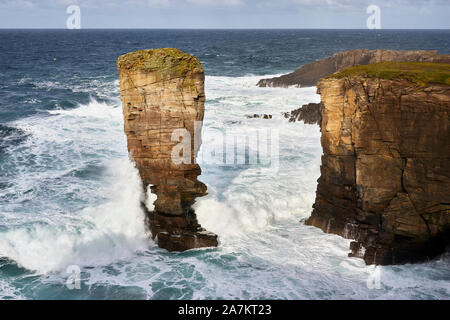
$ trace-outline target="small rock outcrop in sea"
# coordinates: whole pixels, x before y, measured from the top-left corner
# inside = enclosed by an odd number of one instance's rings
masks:
[[[320,125],[321,119],[321,103],[310,103],[304,105],[301,107],[290,112],[283,113],[285,118],[289,119],[289,122],[303,121],[306,124],[316,124]]]
[[[351,245],[351,256],[363,258],[367,264],[394,264],[419,261],[433,257],[443,252],[449,239],[450,217],[450,64],[430,63],[382,63],[365,66],[359,66],[348,69],[320,81],[317,86],[323,103],[321,128],[322,134],[321,141],[324,153],[313,212],[306,223],[320,228],[325,232],[337,234],[355,240]]]
[[[199,165],[195,163],[196,154],[200,145],[201,124],[204,114],[204,104],[205,100],[203,67],[197,58],[175,49],[161,49],[141,50],[120,56],[117,62],[120,79],[120,91],[123,108],[124,124],[129,153],[135,161],[145,188],[150,185],[152,193],[157,194],[153,212],[148,212],[148,222],[153,238],[157,240],[159,246],[170,251],[181,251],[201,247],[217,246],[217,236],[203,229],[198,223],[192,206],[196,198],[206,195],[206,186],[196,178],[202,173]],[[182,161],[174,161],[172,154],[183,139],[190,139],[188,148],[179,150]]]
[[[272,115],[270,114],[255,114],[251,115],[246,115],[247,118],[255,118],[268,119],[272,119]]]
[[[301,87],[315,86],[320,79],[328,75],[356,65],[365,65],[382,62],[431,62],[450,63],[450,56],[446,55],[440,55],[435,51],[424,51],[422,50],[414,51],[376,50],[361,49],[363,50],[356,50],[339,52],[328,58],[316,61],[305,65],[293,72],[282,76],[269,79],[263,79],[258,82],[257,86],[262,87],[288,87],[292,86]]]

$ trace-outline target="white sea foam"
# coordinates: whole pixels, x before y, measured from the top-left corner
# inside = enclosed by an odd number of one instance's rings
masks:
[[[220,167],[205,163],[200,179],[208,185],[208,196],[198,199],[195,207],[201,225],[219,235],[220,248],[170,254],[156,247],[146,231],[140,202],[143,198],[141,183],[136,170],[128,159],[117,83],[101,84],[105,88],[110,87],[114,104],[100,103],[94,100],[75,109],[51,111],[47,117],[33,117],[16,121],[14,125],[28,132],[30,137],[9,155],[13,167],[0,167],[14,185],[0,190],[0,197],[11,199],[1,208],[0,216],[0,253],[24,267],[44,274],[23,290],[0,278],[0,297],[33,297],[35,292],[55,290],[60,293],[66,279],[65,267],[72,264],[80,265],[83,273],[81,298],[151,298],[192,299],[217,298],[242,299],[302,299],[448,298],[450,294],[448,271],[450,258],[446,256],[425,264],[388,267],[381,267],[381,289],[368,290],[366,282],[374,271],[361,260],[347,257],[349,241],[335,235],[324,234],[321,230],[300,224],[299,220],[309,216],[314,199],[322,151],[320,145],[320,132],[317,126],[288,122],[280,113],[297,108],[305,103],[320,101],[314,88],[256,88],[259,77],[251,76],[235,78],[206,76],[207,99],[204,132],[212,128],[241,133],[270,129],[279,129],[280,165],[277,171],[262,166]],[[221,142],[204,133],[202,149],[207,149]],[[245,115],[266,113],[274,115],[272,119],[249,119]],[[146,205],[151,209],[155,197],[147,192]]]
[[[19,300],[24,300],[25,298],[20,292],[19,290],[18,290],[7,282],[6,280],[0,279],[0,300],[10,299]]]
[[[147,209],[147,210],[152,211],[154,210],[154,200],[155,202],[157,198],[156,195],[157,194],[153,194],[150,189],[150,184],[147,188],[145,196],[145,205]]]
[[[34,117],[17,121],[15,125],[29,133],[31,137],[13,154],[17,169],[14,183],[18,199],[4,207],[3,217],[17,222],[5,231],[0,233],[0,256],[6,256],[25,268],[43,273],[62,269],[71,264],[77,264],[81,266],[106,265],[119,259],[133,255],[136,251],[146,249],[150,243],[144,223],[144,216],[140,205],[143,195],[140,179],[134,165],[127,157],[125,140],[122,129],[122,114],[119,106],[113,106],[93,100],[87,104],[71,110],[50,111],[51,117]],[[61,213],[61,205],[51,204],[56,193],[62,191],[63,195],[75,193],[79,199],[94,203],[84,209],[71,211],[69,207]],[[99,163],[103,181],[73,179],[71,173],[82,172],[91,163]],[[26,216],[17,221],[18,207],[28,197],[28,201],[36,201],[36,206],[19,208]],[[48,202],[40,206],[35,193],[48,191]],[[53,184],[60,179],[65,182],[61,185],[42,185],[43,181],[47,180]],[[34,159],[28,166],[24,165],[27,158]],[[34,213],[27,210],[39,210]],[[94,201],[100,198],[104,201]]]
[[[228,235],[234,236],[252,231],[260,231],[268,227],[277,219],[293,217],[305,217],[309,215],[314,198],[316,182],[319,174],[320,155],[321,153],[319,127],[300,123],[291,124],[282,116],[282,112],[286,112],[299,107],[303,103],[319,100],[314,88],[291,89],[277,88],[259,88],[255,86],[260,77],[250,76],[240,78],[218,77],[207,77],[206,88],[208,104],[205,119],[205,126],[202,149],[219,142],[208,134],[208,128],[214,127],[226,130],[228,134],[251,135],[255,131],[260,131],[262,137],[267,129],[279,131],[279,168],[265,168],[254,166],[232,172],[228,186],[217,194],[209,185],[209,196],[198,200],[196,207],[199,219],[205,227],[219,234],[222,238]],[[245,115],[254,114],[272,114],[272,119],[248,119]],[[213,185],[217,181],[207,179],[209,167],[205,167],[201,178]],[[223,179],[223,176],[218,176],[214,179]]]
[[[99,102],[93,99],[91,99],[89,103],[80,106],[74,109],[62,110],[53,110],[47,111],[53,115],[64,115],[76,117],[101,119],[105,120],[121,122],[122,120],[122,114],[119,106],[116,106],[113,108],[108,104],[104,102]]]
[[[105,76],[100,76],[96,78],[92,79],[80,79],[75,76],[71,78],[65,78],[66,82],[62,82],[54,80],[38,80],[27,77],[21,78],[18,82],[19,85],[30,84],[36,88],[44,90],[49,91],[53,89],[58,89],[69,90],[75,93],[80,92],[94,94],[94,93],[98,96],[104,98],[111,98],[113,94],[118,98],[119,90],[119,80],[111,81],[105,81]]]
[[[140,206],[142,195],[140,180],[137,171],[128,159],[112,161],[109,165],[108,172],[111,187],[106,190],[106,203],[101,205],[87,208],[79,212],[75,212],[69,216],[64,216],[60,218],[53,216],[50,221],[14,227],[0,235],[0,256],[5,256],[17,262],[20,266],[43,273],[58,270],[63,270],[68,266],[74,264],[81,266],[107,265],[120,259],[132,256],[139,250],[145,250],[149,245],[149,238],[144,223],[144,215]]]

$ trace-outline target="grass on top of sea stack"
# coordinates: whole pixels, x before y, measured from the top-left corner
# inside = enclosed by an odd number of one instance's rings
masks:
[[[198,73],[203,73],[203,68],[199,60],[195,57],[179,50],[174,48],[161,48],[157,49],[140,50],[125,54],[120,56],[117,61],[117,65],[119,69],[132,70],[139,70],[147,72],[157,71],[172,78],[183,77],[187,72]]]
[[[326,78],[339,78],[358,76],[362,76],[367,78],[396,79],[404,79],[421,86],[426,86],[432,84],[439,84],[450,85],[450,64],[426,62],[382,62],[368,65],[357,65],[330,75]]]

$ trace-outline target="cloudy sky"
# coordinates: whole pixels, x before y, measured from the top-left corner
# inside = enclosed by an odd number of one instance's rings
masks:
[[[65,28],[68,16],[66,10],[69,5],[76,4],[81,8],[81,28],[88,28],[366,28],[367,13],[366,9],[370,4],[379,5],[381,12],[381,27],[401,29],[405,28],[450,29],[450,0],[392,0],[388,1],[376,0],[94,0],[0,0],[0,28]]]

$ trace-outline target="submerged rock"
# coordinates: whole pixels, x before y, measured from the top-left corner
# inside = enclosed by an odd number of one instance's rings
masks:
[[[351,244],[352,256],[363,258],[367,264],[392,264],[419,261],[433,257],[443,252],[449,239],[450,227],[450,128],[449,124],[450,106],[450,65],[429,63],[386,63],[352,68],[319,81],[318,88],[323,103],[321,127],[323,152],[321,170],[313,212],[306,224],[321,228],[324,232],[337,234],[356,241]]]
[[[272,119],[272,115],[270,114],[255,114],[251,115],[246,115],[247,118],[257,118],[268,119]]]
[[[205,98],[203,68],[198,59],[176,49],[161,49],[141,50],[120,56],[117,62],[120,79],[120,89],[124,119],[124,129],[126,134],[129,153],[135,161],[145,188],[149,186],[157,198],[154,204],[154,211],[148,213],[148,222],[153,238],[157,240],[159,246],[170,251],[181,251],[201,247],[217,246],[217,236],[204,230],[198,223],[192,206],[196,198],[206,195],[206,186],[196,178],[201,174],[200,166],[194,162],[201,142],[201,124],[203,119]],[[177,146],[187,138],[187,146],[178,150]]]
[[[397,62],[433,62],[450,63],[450,55],[440,55],[435,51],[426,51],[422,50],[408,51],[382,50],[373,50],[363,49],[361,50],[356,50],[339,52],[328,58],[316,61],[305,65],[293,72],[282,76],[269,79],[263,79],[258,82],[257,86],[262,87],[288,87],[292,86],[301,87],[315,86],[320,79],[334,73],[356,65],[366,65],[375,63],[392,61]]]
[[[321,119],[321,103],[310,103],[306,104],[299,108],[283,114],[285,118],[289,119],[289,122],[303,121],[306,124],[316,124],[320,125]]]

